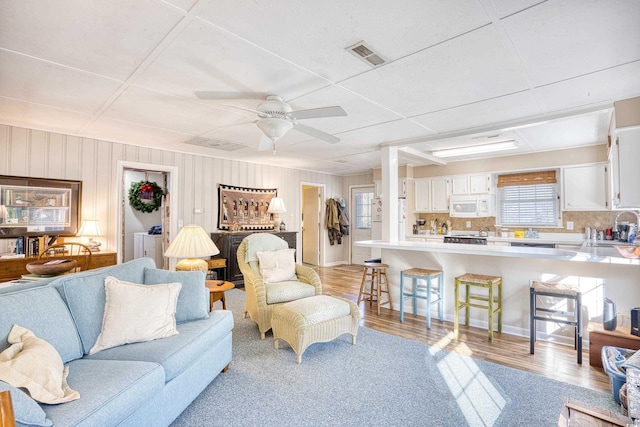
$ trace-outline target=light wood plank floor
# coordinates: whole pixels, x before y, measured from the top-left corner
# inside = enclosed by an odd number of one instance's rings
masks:
[[[486,330],[461,325],[459,341],[453,338],[453,323],[445,322],[440,323],[437,319],[432,319],[431,330],[426,330],[425,317],[405,314],[404,322],[399,322],[399,312],[383,308],[379,317],[376,312],[375,307],[371,308],[367,302],[361,302],[360,307],[363,315],[362,326],[442,348],[507,366],[592,389],[610,392],[608,377],[602,369],[589,366],[588,350],[583,351],[583,365],[577,365],[575,349],[569,346],[537,341],[534,356],[529,353],[529,337],[519,337],[507,334],[494,333],[494,343],[488,343]],[[343,266],[315,268],[321,278],[323,285],[323,293],[343,297],[356,302],[362,277],[363,266]]]

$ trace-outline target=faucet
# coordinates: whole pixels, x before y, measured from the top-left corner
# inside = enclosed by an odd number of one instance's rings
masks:
[[[479,229],[479,236],[482,237],[487,237],[490,230],[490,227],[486,226],[488,227],[483,227]]]
[[[620,211],[616,216],[614,222],[614,230],[618,231],[618,219],[622,214],[626,213],[630,213],[635,215],[636,217],[636,231],[637,233],[639,229],[640,231],[640,214],[635,211]]]

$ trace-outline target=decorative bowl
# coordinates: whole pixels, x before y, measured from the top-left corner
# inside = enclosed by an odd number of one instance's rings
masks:
[[[45,276],[53,276],[65,273],[77,267],[77,263],[76,260],[68,259],[48,259],[42,260],[34,261],[26,265],[26,269],[33,274]]]
[[[638,246],[625,246],[618,245],[614,246],[618,252],[622,257],[632,259],[636,259],[640,258],[640,247]]]

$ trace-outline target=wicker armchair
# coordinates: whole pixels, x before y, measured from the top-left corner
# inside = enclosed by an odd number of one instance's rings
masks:
[[[318,275],[313,269],[295,263],[295,272],[298,279],[275,283],[265,283],[260,273],[259,262],[255,254],[259,251],[275,251],[288,248],[287,244],[283,239],[268,233],[254,233],[243,240],[237,250],[237,261],[244,278],[246,298],[244,317],[248,314],[252,320],[258,324],[261,339],[265,339],[266,332],[271,329],[271,319],[273,308],[284,303],[294,300],[322,294],[322,286]]]

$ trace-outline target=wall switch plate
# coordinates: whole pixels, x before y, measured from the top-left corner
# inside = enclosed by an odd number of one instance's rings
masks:
[[[201,214],[203,213],[203,209],[201,208],[194,208],[194,214]]]
[[[574,222],[572,221],[567,221],[566,226],[567,230],[573,230],[574,228]]]
[[[466,228],[471,228],[471,221],[466,221]]]

